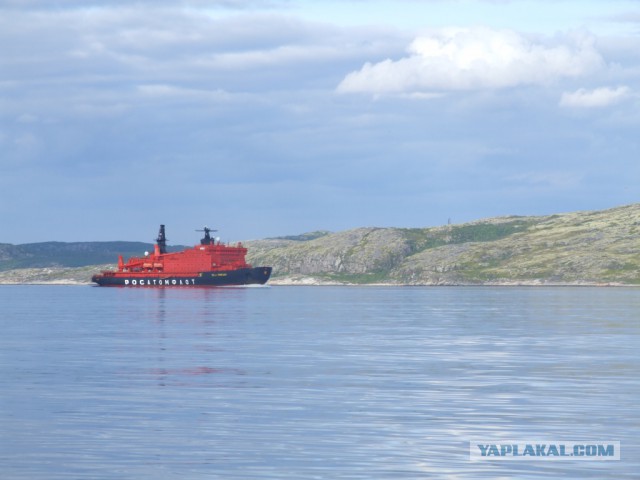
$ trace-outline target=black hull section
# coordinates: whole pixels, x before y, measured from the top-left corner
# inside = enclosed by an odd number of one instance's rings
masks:
[[[91,281],[101,286],[124,287],[211,287],[222,286],[261,285],[267,282],[271,274],[272,267],[257,267],[253,268],[244,268],[231,271],[217,272],[204,272],[193,275],[156,275],[116,274],[112,275],[106,274],[94,275]]]

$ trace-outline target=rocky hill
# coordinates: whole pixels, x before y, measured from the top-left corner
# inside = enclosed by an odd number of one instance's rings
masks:
[[[274,266],[274,280],[306,283],[311,277],[321,281],[356,283],[385,283],[419,285],[502,284],[640,284],[640,203],[604,211],[580,212],[538,217],[506,217],[487,219],[465,224],[418,229],[386,228],[364,228],[324,235],[308,240],[281,238],[250,242],[251,261],[256,264],[265,264]]]
[[[320,231],[301,235],[245,242],[249,249],[248,260],[255,265],[270,265],[274,267],[273,283],[287,284],[346,283],[363,284],[376,283],[424,285],[541,284],[640,284],[640,203],[603,211],[579,212],[537,217],[500,217],[463,224],[426,228],[361,228],[335,233]],[[0,283],[61,283],[88,282],[92,274],[102,268],[92,265],[115,261],[119,253],[127,257],[151,249],[151,245],[122,242],[96,242],[69,244],[51,242],[46,244],[14,245],[0,245]]]

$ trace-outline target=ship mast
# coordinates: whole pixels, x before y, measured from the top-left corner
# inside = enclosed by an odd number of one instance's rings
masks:
[[[160,225],[160,229],[159,232],[157,240],[156,238],[157,245],[159,248],[159,254],[163,254],[167,253],[166,246],[167,238],[166,240],[165,231],[165,225]]]

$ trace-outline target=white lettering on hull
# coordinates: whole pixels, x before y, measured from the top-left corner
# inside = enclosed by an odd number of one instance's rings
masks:
[[[141,280],[133,279],[124,279],[124,286],[150,286],[154,285],[163,286],[165,285],[170,286],[183,285],[187,286],[191,285],[195,285],[195,278],[188,279],[139,279]]]

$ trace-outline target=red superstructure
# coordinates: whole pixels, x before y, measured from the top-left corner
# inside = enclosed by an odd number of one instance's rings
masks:
[[[235,246],[229,246],[209,238],[209,229],[206,229],[206,234],[200,245],[179,252],[171,253],[164,252],[160,240],[155,246],[154,252],[141,258],[132,256],[125,264],[119,256],[118,272],[129,272],[175,274],[192,274],[207,271],[225,271],[243,268],[251,268],[251,265],[246,263],[245,258],[247,251],[240,242]],[[163,228],[161,235],[165,234]]]
[[[248,250],[239,243],[234,246],[224,244],[210,237],[211,229],[204,227],[205,234],[199,245],[177,252],[168,253],[166,249],[165,225],[161,225],[159,234],[153,253],[145,253],[145,257],[132,257],[125,263],[121,255],[119,258],[117,271],[105,271],[93,277],[92,281],[102,286],[156,286],[239,285],[256,283],[265,284],[271,273],[271,267],[262,267],[254,268],[244,260]]]

